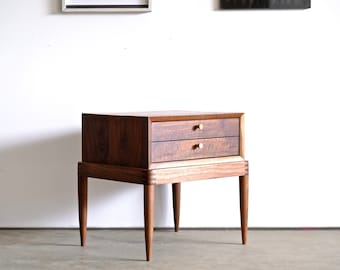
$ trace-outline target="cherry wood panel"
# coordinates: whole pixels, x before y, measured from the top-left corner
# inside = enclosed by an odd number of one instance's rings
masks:
[[[181,160],[194,159],[214,157],[229,156],[235,156],[239,155],[239,137],[225,137],[221,138],[202,139],[192,140],[169,141],[163,142],[152,142],[152,162],[161,162]]]
[[[142,184],[146,184],[148,177],[148,170],[140,168],[127,167],[104,164],[91,163],[83,162],[78,163],[78,174],[81,176],[85,176],[102,179],[133,183]]]
[[[180,167],[184,167],[202,165],[206,165],[220,163],[222,163],[243,161],[245,159],[240,156],[231,156],[227,157],[217,157],[211,158],[197,159],[187,160],[177,161],[173,161],[157,163],[152,163],[150,167],[150,169],[160,169],[165,168]]]
[[[209,112],[185,111],[177,110],[172,111],[153,111],[135,112],[113,113],[106,113],[101,115],[114,116],[143,117],[149,118],[151,122],[170,121],[193,120],[216,119],[233,118],[237,118],[241,117],[244,113],[231,113]]]
[[[152,141],[157,141],[180,140],[186,139],[205,138],[221,137],[234,136],[239,136],[239,118],[228,118],[226,119],[195,120],[185,121],[178,121],[156,122],[152,122]]]
[[[109,116],[101,115],[89,115],[83,114],[82,117],[82,161],[98,163],[108,163],[108,153],[109,149],[108,147],[109,135],[109,131],[108,126],[110,118]]]
[[[195,120],[214,119],[235,118],[239,118],[244,113],[213,113],[201,112],[203,113],[196,112],[192,112],[173,114],[172,116],[171,111],[170,113],[166,113],[162,115],[156,115],[150,116],[150,120],[153,122],[168,121],[172,121],[191,120]]]
[[[148,170],[137,168],[110,165],[79,162],[78,167],[78,174],[80,180],[83,176],[101,179],[119,181],[140,184],[155,184],[178,183],[186,181],[198,180],[233,176],[242,176],[248,174],[248,161],[238,161],[232,162],[228,162],[209,164],[200,164],[198,163],[194,166],[173,167]]]
[[[99,115],[83,114],[82,120],[82,161],[87,162],[137,167],[146,168],[148,167],[148,118],[132,117],[122,117]]]
[[[219,163],[215,164],[191,166],[192,167],[176,167],[172,168],[160,169],[151,170],[149,174],[148,181],[151,184],[160,184],[175,183],[187,181],[200,180],[216,178],[228,177],[235,176],[243,176],[248,174],[248,161],[240,161],[239,162]]]

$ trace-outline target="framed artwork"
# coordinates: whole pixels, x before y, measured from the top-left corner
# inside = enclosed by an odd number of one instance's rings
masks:
[[[306,9],[311,7],[311,0],[220,0],[220,9]]]
[[[146,12],[151,11],[151,0],[62,0],[62,11],[65,12]]]

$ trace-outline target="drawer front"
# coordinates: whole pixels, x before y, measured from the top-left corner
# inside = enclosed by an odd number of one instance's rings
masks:
[[[225,119],[196,120],[184,121],[179,121],[157,122],[152,122],[152,141],[159,141],[182,140],[204,138],[224,137],[235,136],[239,136],[239,118],[229,118]]]
[[[160,162],[173,161],[194,159],[203,158],[218,157],[231,156],[235,156],[239,155],[239,137],[224,137],[220,138],[201,139],[189,140],[172,141],[156,142],[152,142],[152,162]]]

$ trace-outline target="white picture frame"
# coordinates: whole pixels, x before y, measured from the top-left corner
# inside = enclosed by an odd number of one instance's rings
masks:
[[[106,13],[113,12],[151,12],[151,0],[62,0],[62,12],[89,12],[87,13],[96,12],[108,12]]]

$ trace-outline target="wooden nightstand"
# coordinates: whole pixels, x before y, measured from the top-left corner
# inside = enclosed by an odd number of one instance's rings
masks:
[[[178,111],[169,111],[167,112],[147,112],[127,114],[82,114],[82,161],[78,165],[78,190],[81,243],[84,247],[86,240],[87,214],[87,197],[88,177],[140,184],[144,185],[144,213],[146,256],[147,260],[151,260],[152,252],[152,242],[154,225],[154,195],[155,185],[162,184],[172,184],[175,231],[179,230],[180,202],[180,182],[187,181],[235,176],[239,176],[242,243],[245,244],[247,240],[248,200],[248,162],[244,158],[244,140],[243,113],[209,113]]]

